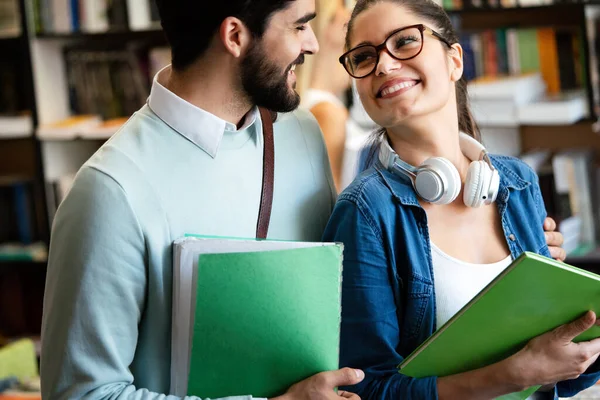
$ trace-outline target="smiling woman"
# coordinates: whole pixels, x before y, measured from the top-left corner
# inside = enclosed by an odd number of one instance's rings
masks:
[[[346,51],[339,61],[355,80],[357,91],[367,113],[381,128],[376,133],[377,162],[360,176],[340,195],[322,240],[344,243],[344,274],[342,284],[341,364],[365,369],[366,377],[355,390],[364,398],[391,399],[487,399],[541,385],[547,396],[571,395],[593,384],[600,376],[593,364],[600,353],[600,340],[575,344],[571,340],[597,322],[592,312],[576,321],[533,339],[521,351],[495,364],[456,375],[415,379],[398,373],[397,366],[519,256],[526,250],[550,257],[543,229],[546,214],[536,174],[519,159],[489,154],[479,141],[479,131],[469,111],[463,74],[463,52],[449,18],[442,8],[430,0],[358,0],[350,21],[346,38]]]

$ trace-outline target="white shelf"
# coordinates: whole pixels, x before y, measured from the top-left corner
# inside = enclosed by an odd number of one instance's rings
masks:
[[[100,146],[99,141],[87,140],[81,140],[77,141],[61,140],[57,141],[50,140],[41,142],[42,159],[44,167],[44,177],[45,181],[53,181],[58,180],[67,175],[75,174],[87,160],[97,151]]]
[[[82,140],[107,140],[119,130],[122,125],[121,121],[104,122],[98,117],[92,117],[88,120],[84,120],[79,122],[73,123],[73,125],[68,127],[51,125],[39,127],[36,135],[40,140],[47,141],[71,141],[79,139]]]
[[[20,27],[16,26],[17,27],[10,28],[0,29],[0,39],[14,39],[20,37],[22,33]]]
[[[84,140],[106,140],[110,138],[116,131],[105,131],[99,130],[97,131],[88,131],[90,132],[81,131],[73,132],[75,131],[53,132],[38,132],[37,135],[38,139],[45,141],[61,141]]]
[[[29,137],[33,135],[33,122],[31,116],[21,116],[19,117],[0,117],[0,139],[7,139],[22,138]]]

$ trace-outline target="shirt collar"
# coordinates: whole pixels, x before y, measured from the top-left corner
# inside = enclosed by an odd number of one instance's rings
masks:
[[[243,125],[239,130],[235,125],[216,116],[190,103],[169,90],[160,82],[165,82],[167,74],[172,70],[170,65],[158,72],[154,77],[150,95],[147,102],[149,107],[159,118],[173,129],[199,147],[213,158],[216,156],[225,132],[234,132],[244,130],[255,124],[259,114],[257,106],[253,108],[245,117]]]

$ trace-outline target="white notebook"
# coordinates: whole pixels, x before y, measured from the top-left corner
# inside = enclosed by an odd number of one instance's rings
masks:
[[[176,240],[173,244],[173,287],[171,357],[171,383],[170,394],[181,397],[187,395],[192,336],[195,297],[194,272],[198,265],[199,255],[213,253],[255,252],[269,250],[279,250],[306,248],[334,245],[334,243],[271,241],[248,239],[237,239],[191,236]]]

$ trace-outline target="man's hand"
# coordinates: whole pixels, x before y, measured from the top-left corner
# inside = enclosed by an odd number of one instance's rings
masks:
[[[283,395],[271,400],[338,400],[342,398],[356,400],[360,400],[360,397],[353,393],[342,391],[335,392],[334,389],[339,386],[349,386],[354,385],[360,382],[364,379],[364,373],[360,370],[348,368],[344,368],[339,370],[323,372],[315,375],[294,385]]]
[[[561,233],[555,231],[557,226],[555,221],[549,217],[545,219],[543,226],[545,232],[545,236],[546,240],[551,256],[555,259],[563,262],[566,258],[566,252],[562,247],[564,239]]]

